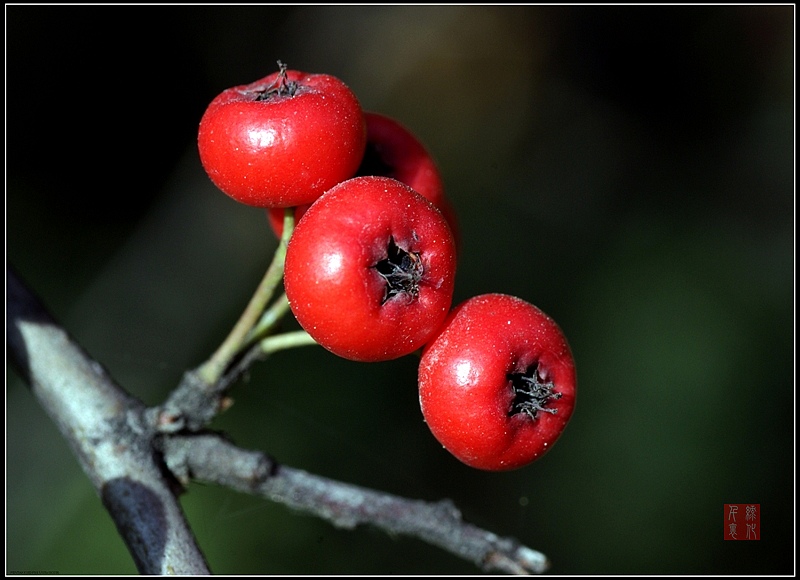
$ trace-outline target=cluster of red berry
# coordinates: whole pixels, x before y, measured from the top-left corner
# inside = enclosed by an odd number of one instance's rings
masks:
[[[286,208],[292,208],[297,222],[286,247],[284,286],[290,309],[303,329],[321,346],[346,359],[367,362],[392,360],[421,350],[419,393],[422,413],[431,431],[441,444],[463,463],[484,470],[508,470],[522,467],[544,454],[560,436],[573,411],[576,398],[576,373],[570,348],[558,325],[534,305],[505,293],[476,296],[451,309],[458,251],[456,218],[434,160],[415,135],[397,121],[381,114],[364,112],[355,94],[337,77],[290,70],[279,61],[279,71],[253,83],[226,89],[211,102],[200,123],[198,138],[200,159],[211,180],[227,195],[244,204],[266,209],[272,229],[280,236]]]

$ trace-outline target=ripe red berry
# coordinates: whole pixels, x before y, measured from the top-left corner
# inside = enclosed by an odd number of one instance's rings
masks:
[[[293,313],[302,327],[323,347],[344,358],[360,361],[378,361],[398,358],[419,349],[437,330],[447,315],[452,301],[456,263],[455,243],[445,218],[430,202],[405,184],[391,178],[368,176],[350,179],[335,186],[318,199],[299,220],[287,247],[284,281],[286,294]]]
[[[494,471],[512,470],[530,463],[549,450],[562,433],[573,412],[576,400],[576,374],[572,354],[563,333],[553,320],[532,304],[518,298],[502,294],[487,294],[469,299],[455,308],[438,333],[424,348],[419,369],[419,394],[422,413],[434,436],[448,451],[465,464],[480,469]]]
[[[354,175],[363,157],[366,140],[366,126],[361,106],[352,91],[337,77],[289,70],[281,64],[281,70],[256,82],[225,90],[210,103],[201,120],[198,133],[198,146],[201,162],[212,181],[226,194],[243,204],[260,207],[291,207],[310,203],[332,186]]]

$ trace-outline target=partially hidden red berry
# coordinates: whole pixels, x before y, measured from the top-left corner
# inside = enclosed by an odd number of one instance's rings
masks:
[[[445,196],[445,190],[443,180],[435,160],[416,135],[394,118],[379,113],[367,111],[365,115],[367,127],[367,144],[364,156],[358,170],[358,174],[363,176],[374,175],[394,178],[412,188],[440,208]]]
[[[409,186],[434,204],[445,216],[457,240],[458,230],[455,212],[445,194],[444,182],[435,160],[417,137],[409,129],[393,118],[379,113],[368,111],[364,113],[367,131],[367,142],[363,158],[355,176],[380,176],[393,178]],[[269,209],[268,214],[271,228],[279,238],[283,225],[283,211],[279,209]],[[300,206],[295,213],[295,220],[299,219],[309,206]]]
[[[363,157],[366,140],[366,125],[360,104],[353,92],[335,76],[289,70],[282,63],[280,70],[254,83],[229,88],[212,100],[201,119],[198,134],[198,147],[202,165],[215,185],[232,198],[246,205],[261,207],[292,207],[311,203],[330,187],[354,175]]]
[[[554,321],[535,306],[519,298],[503,294],[486,294],[469,299],[455,307],[437,334],[424,348],[419,368],[419,394],[422,413],[433,435],[448,451],[465,464],[482,470],[502,471],[520,468],[539,458],[549,450],[561,435],[573,412],[576,401],[576,372],[571,350],[561,330]]]
[[[321,346],[344,358],[360,361],[383,361],[401,357],[421,348],[439,328],[451,307],[456,265],[455,242],[446,220],[430,202],[406,185],[394,179],[375,176],[364,176],[344,181],[321,196],[298,221],[287,248],[284,281],[287,298],[298,322]]]

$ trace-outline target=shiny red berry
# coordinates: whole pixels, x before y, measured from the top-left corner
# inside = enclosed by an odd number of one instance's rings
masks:
[[[576,400],[576,372],[571,350],[561,330],[554,321],[535,306],[519,298],[502,294],[487,294],[469,299],[455,308],[439,332],[424,348],[419,368],[419,393],[422,413],[434,436],[455,457],[469,466],[490,471],[512,470],[528,464],[544,455],[561,435],[573,412]]]
[[[353,92],[338,78],[324,74],[312,74],[288,69],[282,64],[279,71],[253,83],[226,89],[212,101],[201,119],[198,134],[198,146],[201,162],[212,181],[226,194],[243,204],[260,207],[291,207],[311,203],[330,187],[354,175],[363,157],[366,141],[366,125],[360,104]]]

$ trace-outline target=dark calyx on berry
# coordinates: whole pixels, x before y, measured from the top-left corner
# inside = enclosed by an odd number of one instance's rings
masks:
[[[393,237],[390,237],[387,249],[387,257],[373,266],[386,282],[385,290],[382,305],[393,297],[400,294],[408,294],[416,298],[419,294],[419,283],[422,277],[424,269],[419,253],[410,253],[397,246]]]
[[[539,374],[539,364],[535,363],[529,367],[525,373],[513,373],[508,375],[514,394],[514,398],[508,416],[512,416],[519,413],[525,413],[534,420],[538,411],[555,414],[557,409],[545,407],[549,401],[561,398],[562,394],[554,392],[555,384],[551,381],[544,381]]]
[[[255,101],[261,101],[268,100],[273,97],[290,96],[294,96],[299,86],[298,82],[288,80],[287,70],[289,66],[279,60],[277,62],[280,69],[277,80],[265,89],[259,91]]]

